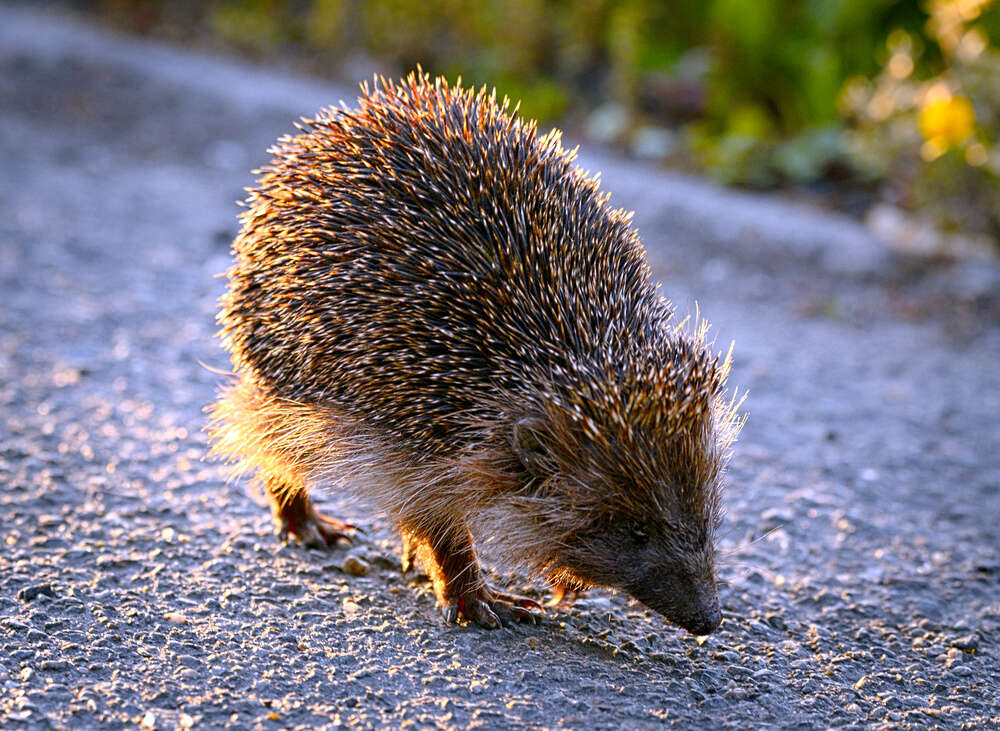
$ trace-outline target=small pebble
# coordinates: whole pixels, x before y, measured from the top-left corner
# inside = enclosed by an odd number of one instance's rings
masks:
[[[18,600],[24,602],[31,602],[41,595],[45,595],[51,597],[56,597],[55,591],[51,584],[36,584],[22,588],[17,595]]]
[[[67,662],[63,660],[45,660],[40,663],[39,669],[44,672],[58,672],[70,669],[71,665]]]
[[[344,572],[356,576],[367,576],[371,570],[371,565],[361,557],[355,554],[348,554],[343,561],[341,567]]]
[[[951,643],[951,647],[966,651],[974,651],[978,649],[979,645],[978,637],[974,634],[970,634],[954,639]]]
[[[272,588],[275,594],[287,596],[292,596],[300,594],[303,590],[301,584],[285,581],[287,582],[278,582],[274,584]]]

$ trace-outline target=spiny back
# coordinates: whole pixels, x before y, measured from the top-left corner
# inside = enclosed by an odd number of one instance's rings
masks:
[[[670,311],[651,285],[643,251],[626,212],[610,207],[596,180],[579,169],[554,132],[543,136],[485,91],[456,88],[422,74],[412,74],[398,85],[383,79],[364,89],[358,110],[330,109],[300,125],[301,133],[281,139],[248,202],[219,322],[238,371],[269,392],[301,403],[337,405],[431,453],[461,447],[468,425],[488,419],[499,404],[558,404],[580,419],[683,420],[683,407],[704,409],[725,377],[700,342],[687,341],[667,325]],[[606,402],[626,411],[608,414]]]

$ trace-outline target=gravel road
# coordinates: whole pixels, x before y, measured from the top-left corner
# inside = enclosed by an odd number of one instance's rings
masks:
[[[220,379],[206,367],[227,369],[212,322],[242,190],[269,143],[296,117],[353,92],[226,61],[115,38],[67,21],[0,5],[0,590],[0,728],[187,727],[695,728],[889,726],[994,727],[1000,724],[1000,334],[996,292],[969,299],[931,292],[921,271],[827,265],[808,250],[819,238],[853,240],[864,263],[877,260],[849,222],[771,199],[732,194],[594,152],[618,203],[632,208],[666,294],[687,311],[698,302],[724,342],[736,340],[733,382],[749,389],[750,420],[737,447],[723,541],[724,625],[702,643],[619,595],[595,590],[541,625],[491,632],[442,624],[426,581],[401,577],[396,544],[381,522],[327,496],[328,505],[368,531],[354,547],[324,553],[278,543],[265,508],[206,461],[202,410]],[[786,236],[804,238],[802,257],[740,220],[762,212],[780,221]],[[718,208],[711,226],[687,216],[685,200],[700,197]],[[342,570],[349,553],[373,567],[364,577]],[[500,577],[517,588],[546,594],[515,577]]]

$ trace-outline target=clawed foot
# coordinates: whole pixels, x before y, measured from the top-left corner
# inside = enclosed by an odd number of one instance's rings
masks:
[[[464,528],[436,533],[416,532],[401,525],[403,543],[401,561],[404,574],[418,561],[422,564],[433,584],[438,604],[447,623],[455,623],[461,620],[469,620],[485,628],[494,629],[516,623],[539,624],[542,617],[535,612],[542,610],[541,605],[534,600],[499,590],[483,582],[469,532]]]
[[[333,547],[342,539],[351,542],[357,527],[326,515],[317,509],[306,495],[296,495],[282,505],[273,509],[276,531],[281,541],[294,540],[308,547],[322,548]]]
[[[462,619],[467,619],[485,628],[494,629],[515,623],[540,624],[542,617],[533,610],[541,610],[542,606],[537,602],[529,598],[504,592],[489,586],[485,586],[468,592],[444,604],[441,611],[447,623],[455,623]]]

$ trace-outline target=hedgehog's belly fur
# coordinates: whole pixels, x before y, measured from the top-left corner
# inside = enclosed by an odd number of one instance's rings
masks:
[[[306,481],[347,489],[379,510],[398,516],[401,484],[406,482],[406,451],[389,439],[377,437],[356,419],[337,407],[298,403],[267,392],[246,379],[227,386],[211,410],[213,451],[224,456],[231,462],[234,476],[254,469],[271,490],[274,486],[290,491],[301,489]]]

